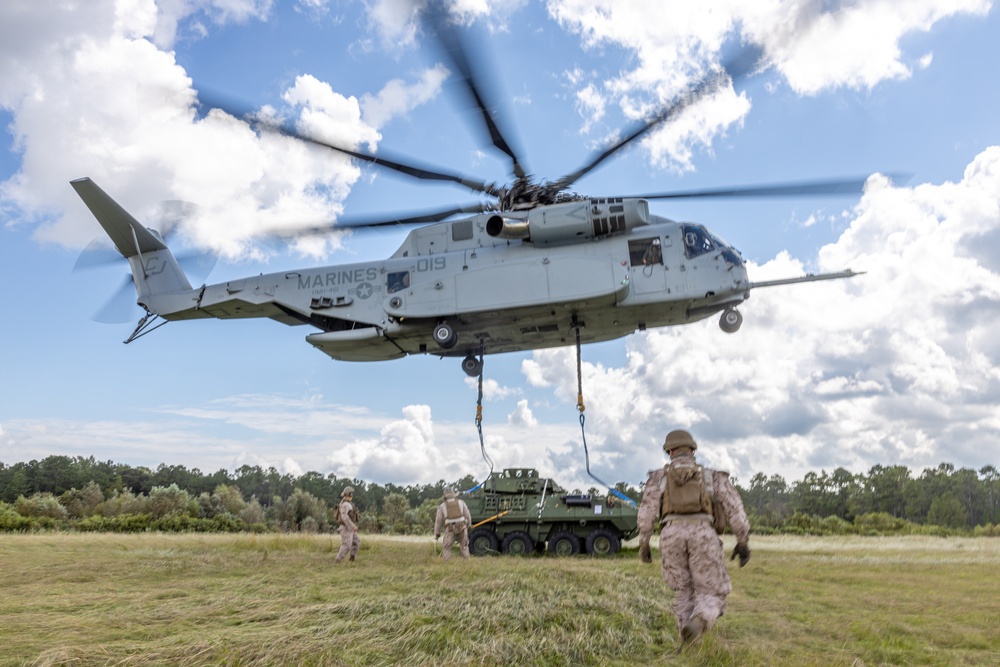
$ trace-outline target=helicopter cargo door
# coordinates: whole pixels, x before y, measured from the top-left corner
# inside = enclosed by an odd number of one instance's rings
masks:
[[[629,240],[629,256],[630,260],[632,288],[636,294],[661,293],[666,289],[666,280],[663,256],[663,243],[660,237],[654,237],[643,239]]]
[[[611,303],[619,301],[628,294],[628,284],[623,270],[621,275],[616,275],[615,266],[605,258],[572,256],[562,256],[557,254],[543,259],[491,266],[465,272],[455,277],[455,289],[457,313],[464,313],[514,309],[601,300]]]
[[[616,275],[615,264],[606,257],[594,257],[567,256],[551,258],[546,265],[549,303],[565,303],[596,302],[617,303],[626,298],[629,292],[629,284],[624,267],[618,267],[620,275]]]

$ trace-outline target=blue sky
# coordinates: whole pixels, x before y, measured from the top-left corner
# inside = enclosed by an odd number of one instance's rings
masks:
[[[683,88],[686,78],[741,40],[763,47],[771,66],[578,181],[575,191],[605,195],[898,172],[912,174],[904,184],[873,177],[863,197],[652,204],[658,215],[702,222],[742,251],[756,280],[847,268],[868,272],[850,281],[754,291],[738,334],[724,335],[713,320],[645,333],[583,349],[591,469],[605,480],[637,483],[663,459],[658,446],[670,428],[688,427],[703,444],[701,457],[746,481],[757,471],[797,479],[810,470],[903,464],[917,471],[946,461],[965,468],[996,464],[1000,443],[1000,346],[992,332],[1000,307],[1000,153],[999,18],[989,0],[702,2],[561,0],[508,2],[461,0],[452,9],[484,45],[506,124],[536,177],[554,179],[576,168],[610,137]],[[173,323],[126,347],[133,324],[103,325],[90,319],[125,276],[125,266],[72,274],[77,255],[101,230],[67,183],[89,175],[140,219],[149,220],[162,200],[182,199],[199,205],[185,242],[223,253],[208,282],[288,268],[385,258],[402,242],[401,232],[370,231],[282,248],[261,239],[260,230],[335,217],[403,212],[477,200],[458,186],[421,184],[250,132],[238,119],[193,112],[194,89],[230,96],[366,149],[384,150],[488,180],[507,181],[508,162],[481,142],[477,124],[432,43],[415,28],[412,0],[246,0],[179,2],[96,0],[84,7],[14,0],[0,7],[0,269],[7,295],[0,344],[0,462],[9,463],[56,454],[94,456],[134,465],[179,464],[211,471],[250,463],[297,474],[309,470],[407,485],[485,473],[474,424],[476,391],[453,360],[424,357],[368,364],[334,362],[304,342],[305,328],[252,320]],[[484,434],[496,466],[534,466],[570,485],[587,486],[577,413],[574,351],[567,349],[487,357]]]

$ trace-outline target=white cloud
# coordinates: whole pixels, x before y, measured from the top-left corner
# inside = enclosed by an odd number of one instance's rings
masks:
[[[619,456],[606,458],[615,478],[630,479],[663,460],[659,447],[664,433],[675,427],[689,427],[704,445],[700,450],[705,461],[728,468],[746,481],[754,472],[780,472],[792,480],[808,471],[841,466],[860,472],[877,463],[930,468],[943,461],[976,467],[987,464],[1000,432],[995,406],[1000,396],[1000,346],[990,334],[1000,309],[1000,146],[977,155],[960,183],[897,188],[878,178],[871,182],[842,238],[820,250],[816,270],[827,271],[851,268],[868,272],[854,279],[756,290],[743,308],[743,328],[733,336],[720,333],[714,317],[702,323],[638,334],[628,340],[628,362],[618,369],[583,363],[588,434]],[[555,397],[575,396],[575,355],[571,349],[539,351],[521,369],[532,387],[552,387]],[[803,263],[783,253],[760,266],[749,266],[752,281],[803,274]]]
[[[283,461],[281,467],[281,472],[284,474],[288,474],[297,477],[303,475],[305,471],[295,460],[290,457],[286,457]]]
[[[274,0],[158,0],[154,3],[150,0],[117,0],[117,13],[122,23],[133,26],[136,30],[134,36],[152,36],[158,46],[165,49],[172,49],[181,22],[194,16],[200,17],[192,21],[192,31],[203,34],[207,30],[199,24],[201,16],[218,25],[230,23],[242,23],[252,19],[266,19]],[[156,12],[155,20],[150,16],[151,10]]]
[[[914,32],[927,32],[942,19],[961,14],[985,14],[991,8],[989,0],[917,0],[903,3],[892,0],[861,0],[829,7],[807,0],[790,3],[754,3],[754,8],[743,14],[743,35],[766,47],[769,57],[794,90],[800,94],[813,95],[830,88],[845,87],[871,89],[882,81],[908,78],[912,73],[905,63],[900,45],[902,37]]]
[[[402,483],[414,482],[429,474],[440,465],[439,451],[435,446],[433,426],[430,407],[425,405],[411,405],[403,408],[404,419],[391,422],[382,427],[378,438],[353,441],[342,446],[334,445],[328,459],[338,476],[373,480],[377,479]]]
[[[584,119],[584,123],[580,130],[581,135],[589,133],[593,124],[603,118],[605,111],[605,100],[598,92],[592,83],[576,92],[577,104],[577,108],[579,112]]]
[[[420,0],[370,0],[366,5],[370,22],[379,34],[384,44],[399,47],[412,45],[417,31],[416,13],[423,4]]]
[[[538,421],[534,416],[526,398],[518,401],[515,411],[508,415],[508,423],[515,426],[529,427],[530,428],[538,425]],[[3,431],[0,431],[1,436]]]
[[[482,387],[484,399],[492,401],[500,400],[512,395],[520,393],[518,389],[501,385],[495,380],[491,378],[484,377]],[[478,378],[466,377],[464,380],[465,384],[474,391],[478,392]]]
[[[899,44],[903,37],[914,32],[927,32],[942,19],[961,14],[985,14],[992,4],[987,0],[917,0],[908,3],[895,0],[857,0],[846,4],[811,0],[714,0],[666,5],[659,0],[632,0],[610,3],[603,0],[548,0],[548,13],[568,30],[578,33],[586,46],[596,50],[610,44],[634,52],[636,64],[598,86],[580,84],[588,109],[600,106],[594,94],[599,91],[605,107],[619,106],[627,118],[642,118],[669,103],[701,77],[708,66],[725,60],[724,54],[734,44],[745,42],[764,47],[768,65],[775,67],[797,94],[812,95],[840,87],[870,89],[883,81],[910,77],[911,72]],[[644,143],[655,164],[681,170],[692,170],[691,153],[696,146],[710,146],[713,139],[741,122],[750,109],[748,101],[729,88],[681,119],[655,131]],[[928,56],[914,59],[918,67],[928,67]],[[589,130],[594,118],[585,115],[584,127]]]
[[[375,95],[364,95],[361,99],[362,115],[366,124],[376,128],[381,128],[394,118],[406,114],[414,108],[431,100],[439,94],[443,82],[450,72],[442,65],[438,64],[434,67],[423,71],[418,82],[413,84],[407,84],[398,78],[387,83],[385,87]]]
[[[714,321],[631,336],[624,364],[584,364],[587,438],[593,470],[605,479],[637,482],[662,459],[660,442],[671,427],[689,426],[703,442],[702,458],[746,478],[758,471],[794,478],[809,470],[842,466],[861,471],[876,463],[981,465],[994,452],[1000,429],[1000,340],[993,334],[1000,305],[1000,147],[977,155],[960,182],[897,189],[875,178],[861,202],[843,221],[847,231],[813,257],[777,256],[750,269],[755,280],[850,267],[868,273],[852,280],[757,290],[744,308],[744,328],[732,337],[721,333]],[[11,128],[22,159],[18,173],[0,186],[0,207],[17,207],[21,225],[58,215],[38,235],[81,246],[95,236],[97,226],[65,181],[88,174],[142,219],[163,199],[181,199],[201,205],[203,241],[236,255],[254,252],[247,240],[258,229],[336,216],[360,173],[347,160],[278,136],[257,134],[245,123],[220,112],[196,115],[190,78],[163,45],[202,19],[244,20],[266,14],[267,2],[162,3],[97,0],[54,13],[17,0],[0,4],[0,104],[14,115]],[[5,420],[0,429],[0,459],[92,454],[136,464],[163,462],[164,451],[177,462],[206,469],[258,461],[287,470],[322,469],[383,482],[429,482],[485,471],[472,421],[434,421],[428,406],[407,406],[401,415],[327,403],[316,397],[239,396],[206,404],[163,407],[154,417],[116,422]],[[595,123],[618,107],[633,118],[679,91],[740,29],[765,41],[790,86],[806,95],[841,86],[868,88],[935,62],[902,52],[900,37],[929,28],[950,13],[986,11],[984,1],[894,3],[859,0],[837,15],[817,15],[811,43],[779,39],[773,2],[705,2],[679,6],[674,21],[649,20],[666,12],[661,2],[598,3],[593,0],[550,0],[550,13],[594,47],[617,45],[637,54],[633,68],[604,83],[592,72],[573,74]],[[566,485],[588,487],[578,426],[572,421],[546,424],[540,395],[553,396],[569,413],[577,391],[573,349],[541,351],[521,364],[527,387],[516,389],[486,378],[487,400],[517,399],[484,424],[486,447],[497,467],[534,466]],[[391,82],[372,95],[347,96],[315,77],[301,76],[286,92],[287,109],[263,110],[349,146],[377,147],[380,126],[437,93],[439,67],[409,83]],[[651,136],[646,145],[655,159],[682,169],[690,165],[691,150],[741,122],[750,101],[727,88],[695,113]],[[886,22],[866,57],[834,68],[819,56],[864,34],[862,16]],[[380,0],[367,4],[373,18],[412,2]],[[464,13],[484,17],[498,11],[498,3],[462,4]],[[395,28],[402,45],[412,26],[406,13]],[[804,15],[817,3],[791,3]]]
[[[196,115],[192,82],[172,54],[146,39],[160,33],[167,15],[180,19],[200,11],[219,23],[265,16],[270,2],[179,2],[156,5],[140,2],[98,0],[81,8],[67,7],[66,13],[46,11],[46,4],[4,3],[4,35],[31,34],[31,38],[0,40],[0,104],[13,112],[12,132],[21,155],[20,170],[0,186],[0,204],[22,223],[49,219],[37,232],[40,239],[80,247],[93,239],[99,228],[66,182],[88,175],[141,220],[148,218],[162,200],[179,199],[198,204],[201,218],[191,228],[199,245],[215,247],[230,257],[260,256],[261,250],[250,239],[256,234],[289,226],[334,220],[360,171],[346,159],[273,133],[257,134],[244,122],[216,110],[200,118]],[[299,112],[298,127],[351,147],[364,143],[373,149],[381,135],[362,121],[358,100],[338,93],[313,77],[301,76],[284,96]],[[338,245],[333,236],[303,249],[319,255]]]

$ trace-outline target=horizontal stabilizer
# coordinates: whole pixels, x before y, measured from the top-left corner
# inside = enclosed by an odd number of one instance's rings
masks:
[[[118,251],[127,258],[144,253],[167,249],[166,245],[156,236],[144,227],[130,214],[108,195],[89,178],[82,178],[70,182],[72,186],[110,237]]]

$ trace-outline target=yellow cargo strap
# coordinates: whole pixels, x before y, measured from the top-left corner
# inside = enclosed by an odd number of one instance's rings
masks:
[[[495,515],[477,523],[471,526],[471,528],[475,528],[495,520],[499,518],[508,513],[509,509],[499,513]]]
[[[479,438],[482,456],[491,469],[487,478],[488,480],[491,476],[494,469],[494,463],[486,452],[482,427],[482,414],[484,366],[484,356],[483,343],[481,340],[479,359],[478,392],[477,405],[475,421]]]

